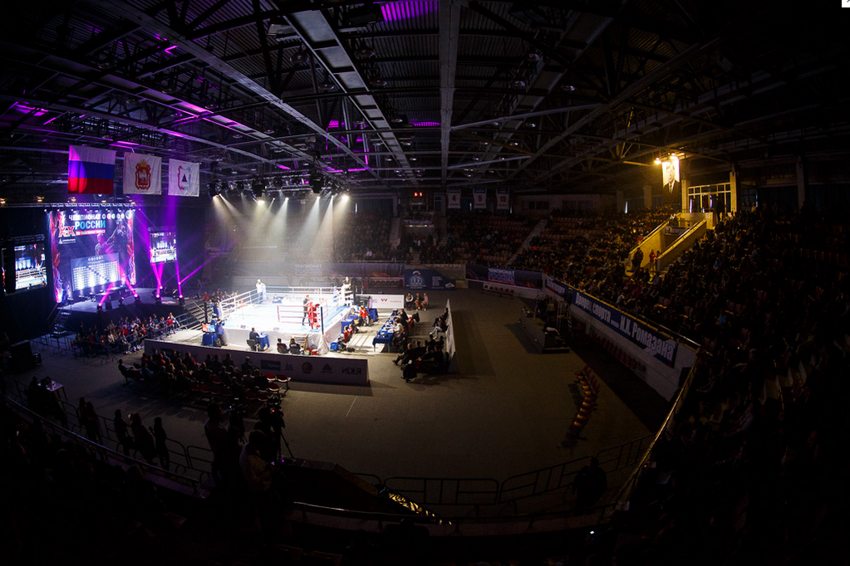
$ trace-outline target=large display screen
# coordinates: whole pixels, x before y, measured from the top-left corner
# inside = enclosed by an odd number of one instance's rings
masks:
[[[177,249],[176,234],[171,231],[161,231],[157,232],[150,232],[150,237],[151,263],[156,263],[174,261],[176,258]]]
[[[43,242],[14,246],[15,262],[16,290],[24,290],[44,287],[47,283],[47,277],[45,249]]]
[[[136,285],[136,273],[134,259],[133,226],[133,211],[129,209],[64,209],[49,211],[49,227],[50,231],[55,300],[59,302],[93,293],[99,293],[125,284]]]

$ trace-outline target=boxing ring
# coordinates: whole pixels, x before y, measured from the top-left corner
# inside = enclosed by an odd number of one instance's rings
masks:
[[[278,338],[288,346],[292,337],[303,348],[317,354],[328,353],[330,343],[336,341],[341,329],[340,322],[350,314],[352,297],[345,285],[341,288],[327,287],[275,287],[263,288],[222,301],[219,311],[224,324],[223,338],[226,344],[246,345],[252,328],[268,336],[271,350],[276,352]]]

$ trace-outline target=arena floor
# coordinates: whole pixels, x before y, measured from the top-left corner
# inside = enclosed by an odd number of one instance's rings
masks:
[[[603,380],[597,409],[576,445],[565,449],[561,443],[576,411],[572,391],[575,375],[586,363],[576,353],[538,355],[517,322],[523,304],[520,299],[488,295],[469,290],[430,293],[432,309],[421,313],[420,334],[425,335],[449,298],[452,303],[460,374],[422,377],[407,384],[401,378],[401,370],[393,364],[396,354],[372,352],[369,335],[355,335],[356,345],[369,355],[370,387],[361,387],[295,383],[283,402],[286,426],[285,435],[295,457],[334,462],[351,471],[373,474],[383,479],[393,476],[491,478],[501,481],[509,476],[578,458],[652,433],[627,405],[636,399],[622,399],[607,385],[610,381],[646,387],[616,363],[599,372]],[[103,364],[98,360],[76,358],[42,349],[42,366],[15,378],[27,384],[33,376],[48,376],[64,385],[70,402],[76,404],[80,395],[93,402],[99,415],[111,415],[117,407],[126,412],[140,412],[145,423],[152,426],[155,416],[162,416],[168,436],[187,445],[207,446],[202,429],[206,416],[202,408],[181,405],[142,393],[125,384],[114,363]],[[124,355],[125,364],[134,362],[141,354]],[[609,485],[616,485],[618,478],[609,478]],[[42,347],[33,341],[34,352]],[[636,397],[648,394],[640,389]]]

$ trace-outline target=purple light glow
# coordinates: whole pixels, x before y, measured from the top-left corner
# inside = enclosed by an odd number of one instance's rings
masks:
[[[16,102],[17,103],[13,103],[12,108],[22,113],[33,113],[34,116],[39,117],[44,115],[47,111],[46,109],[34,107],[27,106]]]
[[[433,0],[424,1],[420,0],[418,1],[403,1],[387,3],[381,6],[381,11],[385,21],[396,21],[424,16],[429,13],[437,11],[437,2]]]
[[[176,44],[165,49],[164,52],[170,54],[168,55],[172,55],[172,51],[177,48]]]
[[[184,102],[179,104],[179,106],[182,106],[185,111],[190,112],[197,114],[202,114],[208,112],[205,109],[190,103]]]
[[[340,122],[337,120],[332,120],[329,122],[328,129],[333,128],[339,128],[340,126]]]
[[[60,116],[56,116],[52,118],[51,118],[46,121],[45,121],[43,125],[47,125],[49,124],[58,118]]]
[[[178,132],[167,130],[161,130],[162,132],[175,137],[183,138],[186,136]]]
[[[425,121],[421,122],[410,122],[412,126],[419,127],[439,127],[441,124],[438,122],[430,122]]]
[[[284,165],[277,165],[278,168],[285,170],[291,170],[291,168]]]

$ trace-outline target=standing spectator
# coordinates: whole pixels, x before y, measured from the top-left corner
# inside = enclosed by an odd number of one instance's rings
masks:
[[[129,433],[129,423],[123,419],[120,409],[116,409],[113,424],[118,440],[122,447],[125,456],[130,456],[130,450],[133,446],[133,440]]]
[[[92,403],[85,401],[84,397],[80,397],[79,414],[80,423],[85,430],[85,437],[92,441],[101,444],[102,440],[99,424],[99,420]]]
[[[599,499],[607,490],[607,479],[604,470],[600,467],[597,459],[592,457],[589,465],[582,468],[577,474],[573,484],[573,490],[576,494],[576,508],[590,507],[596,503]]]
[[[153,465],[153,460],[157,453],[153,438],[149,431],[143,424],[139,413],[135,413],[130,417],[131,428],[134,438],[135,448],[149,464]]]
[[[655,250],[653,249],[650,254],[649,259],[649,269],[650,273],[655,273],[656,269],[656,263],[657,255]]]
[[[227,419],[227,415],[222,411],[221,406],[217,403],[211,403],[207,410],[208,418],[204,425],[205,435],[208,441],[210,448],[213,453],[212,474],[214,478],[220,479],[221,461],[227,442],[227,430],[225,423]]]
[[[156,417],[153,430],[153,434],[155,441],[156,452],[162,468],[168,471],[170,464],[170,455],[166,443],[167,439],[167,435],[163,427],[161,417]]]

